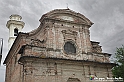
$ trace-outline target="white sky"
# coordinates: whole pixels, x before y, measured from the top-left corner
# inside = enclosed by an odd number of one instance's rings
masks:
[[[114,54],[116,49],[116,47],[122,47],[120,46],[124,44],[124,0],[0,0],[0,38],[3,38],[4,40],[4,45],[2,63],[3,63],[4,60],[8,52],[8,41],[9,31],[7,27],[6,26],[7,21],[9,20],[9,16],[12,14],[18,14],[22,16],[22,19],[25,23],[26,24],[23,30],[23,32],[28,32],[32,30],[37,28],[39,25],[39,20],[43,14],[50,11],[54,9],[67,8],[67,4],[70,9],[76,12],[78,12],[82,14],[91,20],[94,24],[90,29],[91,40],[100,42],[101,47],[102,45],[103,51],[103,52],[108,53]],[[5,76],[5,67],[3,64],[1,64],[0,69],[0,82],[4,82]]]

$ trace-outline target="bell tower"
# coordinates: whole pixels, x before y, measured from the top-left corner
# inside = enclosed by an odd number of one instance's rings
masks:
[[[6,22],[8,23],[6,25],[9,30],[9,36],[8,45],[8,49],[10,49],[16,37],[17,35],[18,37],[18,33],[21,32],[21,31],[23,28],[25,24],[22,20],[21,22],[22,17],[19,15],[15,14],[10,16],[10,20]]]

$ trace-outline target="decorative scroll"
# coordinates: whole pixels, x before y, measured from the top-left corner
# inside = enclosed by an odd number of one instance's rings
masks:
[[[38,39],[32,39],[30,44],[34,46],[37,46],[44,47],[45,40],[44,39],[41,41]]]

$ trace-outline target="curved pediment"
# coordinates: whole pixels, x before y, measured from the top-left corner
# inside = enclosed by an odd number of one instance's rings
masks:
[[[48,21],[47,20],[47,19],[51,19],[55,21],[57,20],[58,21],[64,21],[65,23],[69,22],[70,23],[79,24],[88,25],[88,27],[91,27],[93,23],[87,18],[83,15],[74,11],[73,11],[69,9],[57,9],[53,10],[43,15],[39,21],[41,22],[40,26],[36,29],[30,32],[29,34],[32,35],[39,32],[41,29],[43,25],[42,25],[44,20]],[[48,26],[50,25],[47,25],[47,23],[44,25]]]
[[[91,26],[93,23],[87,18],[83,15],[79,13],[77,13],[69,9],[57,9],[53,10],[43,15],[40,20],[42,22],[43,19],[45,18],[49,18],[58,20],[69,21],[67,22],[71,21],[70,22],[82,24],[89,25]]]

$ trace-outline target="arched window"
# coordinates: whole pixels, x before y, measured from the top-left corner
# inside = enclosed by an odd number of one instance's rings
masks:
[[[14,30],[14,36],[17,36],[18,34],[18,29],[16,27]]]
[[[73,53],[71,54],[76,53],[76,49],[75,45],[71,42],[66,42],[64,46],[64,49],[66,53],[71,53],[69,54]]]

